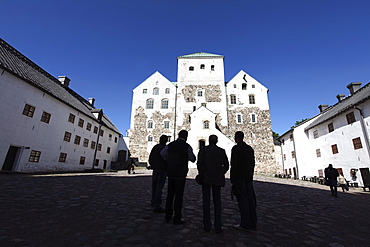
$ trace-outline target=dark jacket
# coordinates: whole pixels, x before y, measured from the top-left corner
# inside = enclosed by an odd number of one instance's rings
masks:
[[[339,171],[338,173],[337,169],[328,167],[329,168],[325,168],[325,179],[330,180],[336,180],[339,175]]]
[[[221,187],[225,186],[225,174],[229,169],[229,162],[225,150],[221,148],[216,145],[210,145],[201,149],[198,154],[198,159],[197,166],[199,173],[204,172],[204,179],[202,183],[217,186],[221,186]]]
[[[160,153],[165,146],[166,145],[160,144],[158,144],[154,146],[149,156],[149,163],[152,169],[165,170],[167,170],[167,164],[166,162],[160,154]]]
[[[179,138],[179,139],[168,144],[168,150],[167,171],[167,176],[170,178],[185,179],[187,175],[188,171],[188,162],[190,158],[188,154],[188,149],[191,148],[189,144],[186,141]]]
[[[240,142],[232,148],[231,159],[231,166],[230,177],[231,183],[235,183],[237,180],[241,179],[249,181],[252,181],[253,179],[255,163],[254,151],[252,147],[248,145],[244,142]]]

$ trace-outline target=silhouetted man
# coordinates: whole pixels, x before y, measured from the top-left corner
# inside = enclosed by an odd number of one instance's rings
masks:
[[[225,174],[229,169],[229,162],[225,150],[217,146],[218,138],[216,135],[209,135],[209,145],[204,147],[199,151],[198,155],[198,159],[197,166],[199,173],[203,173],[204,177],[202,186],[203,204],[203,231],[210,232],[211,225],[210,212],[210,194],[212,189],[214,209],[214,225],[216,233],[222,233],[221,208],[221,187],[225,187]]]
[[[231,167],[230,178],[232,185],[236,187],[236,195],[241,216],[241,221],[239,225],[233,225],[237,229],[247,231],[256,230],[257,225],[256,205],[256,201],[255,194],[253,186],[253,179],[255,163],[254,152],[253,148],[245,143],[243,140],[244,136],[244,133],[238,130],[235,134],[235,141],[237,144],[232,148],[231,159]]]
[[[152,194],[151,205],[154,207],[153,212],[162,213],[165,211],[161,206],[162,202],[162,190],[166,181],[167,171],[167,163],[160,154],[160,153],[166,145],[168,137],[165,134],[160,137],[159,143],[153,147],[149,156],[149,164],[153,170],[152,177]]]
[[[162,157],[167,161],[167,166],[168,186],[166,202],[165,213],[165,218],[166,222],[171,222],[172,217],[174,211],[173,224],[176,225],[186,223],[182,218],[183,197],[187,173],[188,173],[188,161],[195,162],[196,158],[190,145],[186,141],[189,133],[185,130],[181,130],[179,133],[179,138],[166,146],[161,152]]]
[[[338,197],[337,194],[337,178],[339,175],[338,171],[334,168],[333,168],[332,164],[328,164],[330,165],[324,170],[325,175],[325,179],[327,180],[330,187],[331,192],[332,196]]]

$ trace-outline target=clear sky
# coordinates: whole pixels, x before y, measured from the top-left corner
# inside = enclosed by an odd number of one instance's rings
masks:
[[[336,94],[348,94],[347,84],[362,81],[364,85],[370,81],[370,0],[189,0],[185,1],[167,0],[38,0],[1,0],[0,34],[3,39],[53,76],[65,75],[71,79],[70,87],[85,98],[96,97],[95,106],[103,110],[124,135],[129,128],[132,94],[132,90],[157,70],[172,82],[177,80],[177,56],[198,52],[199,51],[225,55],[225,78],[227,82],[242,69],[269,89],[269,99],[273,131],[283,134],[298,120],[312,117],[319,113],[318,104],[336,104]]]

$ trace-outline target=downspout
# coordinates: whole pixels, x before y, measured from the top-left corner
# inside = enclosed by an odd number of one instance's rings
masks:
[[[97,118],[99,125],[97,136],[96,144],[94,152],[93,162],[92,166],[92,170],[94,169],[96,157],[97,155],[97,151],[99,143],[100,133],[102,125],[102,119],[103,113],[101,109],[98,114],[98,120]]]
[[[284,155],[282,144],[283,143],[279,140],[281,150],[282,158],[281,156],[283,168],[283,172],[285,175],[285,171],[284,167],[285,169]]]
[[[227,116],[226,114],[227,120],[227,135],[230,139],[231,136],[230,134],[229,119],[229,115],[228,100],[227,88],[227,84],[225,81],[225,89],[226,105],[226,110]]]
[[[299,179],[299,173],[298,168],[297,155],[295,143],[295,139],[293,134],[293,145],[295,156],[296,172],[297,178],[294,179]],[[294,129],[293,128],[292,134],[294,133]]]
[[[177,111],[177,91],[178,87],[176,83],[175,89],[176,87],[175,94],[175,111],[174,116],[175,114],[174,119],[174,127],[173,140],[175,140],[176,136],[176,127]]]
[[[361,125],[363,134],[364,136],[365,141],[368,153],[369,158],[370,156],[370,145],[369,136],[366,130],[366,127],[363,114],[362,109],[359,108],[355,106],[353,107],[358,110],[360,114],[361,117],[360,120]]]

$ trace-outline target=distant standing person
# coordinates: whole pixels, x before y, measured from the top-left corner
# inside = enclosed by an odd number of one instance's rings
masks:
[[[237,190],[236,196],[241,216],[241,221],[239,225],[234,225],[234,228],[241,230],[248,231],[257,229],[256,199],[254,190],[253,185],[253,179],[255,163],[254,151],[252,147],[248,145],[243,141],[244,137],[244,133],[238,130],[235,134],[235,141],[237,144],[232,148],[231,159],[231,164],[230,179],[232,184]]]
[[[210,194],[212,189],[214,209],[214,225],[216,233],[222,233],[221,208],[221,187],[225,187],[225,174],[229,169],[229,162],[225,150],[217,146],[218,138],[216,135],[209,135],[209,145],[201,149],[198,154],[198,159],[197,166],[199,173],[203,173],[204,177],[202,186],[203,204],[203,230],[209,233],[211,228],[210,207]]]
[[[188,173],[188,161],[195,162],[196,158],[190,145],[186,141],[189,133],[185,130],[181,130],[178,135],[178,139],[172,142],[165,147],[161,152],[162,157],[167,161],[167,169],[168,185],[166,202],[165,213],[165,218],[166,222],[170,222],[172,218],[174,225],[184,224],[185,220],[182,219],[182,215],[183,197],[187,173]],[[172,217],[174,211],[174,217]]]
[[[339,175],[338,171],[334,168],[333,168],[332,164],[329,164],[327,168],[325,168],[325,179],[327,180],[330,187],[331,192],[332,196],[337,197],[337,178]]]
[[[165,210],[161,207],[162,201],[162,190],[166,181],[167,169],[167,163],[160,154],[160,153],[166,145],[167,139],[168,138],[165,134],[160,137],[159,143],[153,147],[149,156],[149,163],[153,170],[152,177],[152,194],[151,205],[154,207],[153,212],[164,213]]]

